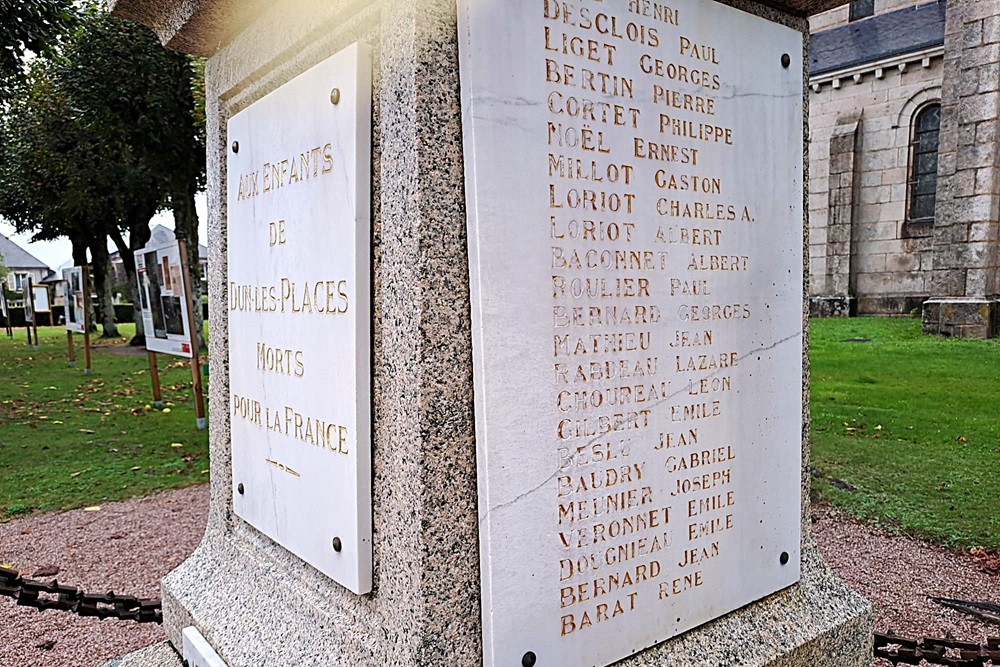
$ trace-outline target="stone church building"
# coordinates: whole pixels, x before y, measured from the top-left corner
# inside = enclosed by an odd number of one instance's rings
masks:
[[[811,18],[810,77],[810,235],[812,312],[817,315],[890,314],[922,313],[924,332],[978,338],[1000,335],[1000,81],[1000,0],[857,0]]]

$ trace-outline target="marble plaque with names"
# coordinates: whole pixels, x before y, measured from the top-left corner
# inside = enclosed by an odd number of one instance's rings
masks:
[[[800,577],[803,299],[803,34],[711,0],[462,0],[458,9],[469,234],[485,665],[606,666],[794,584]]]
[[[227,171],[229,356],[233,502],[236,514],[314,567],[355,593],[369,593],[372,585],[371,430],[371,364],[370,209],[372,60],[370,46],[355,44],[317,64],[231,117],[228,123]]]

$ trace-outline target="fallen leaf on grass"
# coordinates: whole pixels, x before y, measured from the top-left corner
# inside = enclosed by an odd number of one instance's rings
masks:
[[[87,434],[94,434],[95,432],[94,430],[88,429],[79,429],[79,432]]]
[[[90,506],[88,507],[84,507],[83,510],[85,512],[96,512],[101,510],[101,506]]]
[[[956,439],[957,442],[967,442],[967,438],[963,436],[958,436]]]
[[[51,564],[47,565],[44,565],[38,568],[31,576],[34,577],[46,577],[58,575],[60,571],[60,567],[56,565]]]
[[[132,471],[136,471],[141,470],[141,466],[135,466],[131,468]]]
[[[179,448],[183,447],[183,444],[181,443],[176,443],[176,442],[171,444],[171,447],[176,449]]]
[[[73,478],[77,477],[82,474],[83,471],[78,471],[70,474],[70,477]]]

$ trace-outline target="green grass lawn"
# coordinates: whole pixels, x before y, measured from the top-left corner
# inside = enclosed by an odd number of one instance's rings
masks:
[[[812,465],[822,476],[814,481],[814,491],[834,505],[862,517],[945,545],[1000,547],[1000,341],[967,341],[922,336],[918,319],[860,318],[811,320],[812,395]],[[843,342],[860,338],[870,342]]]
[[[165,410],[152,409],[152,393],[145,349],[128,348],[124,340],[110,341],[95,339],[92,376],[83,375],[82,336],[76,336],[77,368],[67,368],[66,330],[58,327],[39,328],[40,351],[27,346],[25,329],[16,330],[13,341],[0,328],[0,521],[30,512],[80,507],[208,481],[207,431],[196,430],[189,360],[158,354]],[[121,335],[132,337],[135,325],[120,325]]]

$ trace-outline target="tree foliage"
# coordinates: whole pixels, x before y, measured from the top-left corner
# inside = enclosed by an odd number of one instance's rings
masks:
[[[193,203],[194,194],[205,186],[205,148],[203,102],[198,104],[198,87],[203,85],[200,63],[178,53],[166,50],[149,29],[90,7],[80,12],[75,28],[60,47],[58,57],[37,59],[30,64],[25,82],[17,87],[4,113],[0,137],[0,214],[10,218],[20,230],[33,230],[37,240],[69,236],[76,256],[82,243],[91,250],[99,296],[111,292],[109,274],[103,267],[109,238],[116,244],[134,286],[134,251],[149,242],[149,219],[162,207],[174,210],[178,238],[187,238],[194,249],[193,272],[197,275],[197,219]]]
[[[7,99],[18,82],[23,81],[25,76],[25,62],[31,53],[47,57],[56,55],[61,38],[68,33],[74,24],[75,14],[72,10],[72,0],[0,0],[0,99]]]

